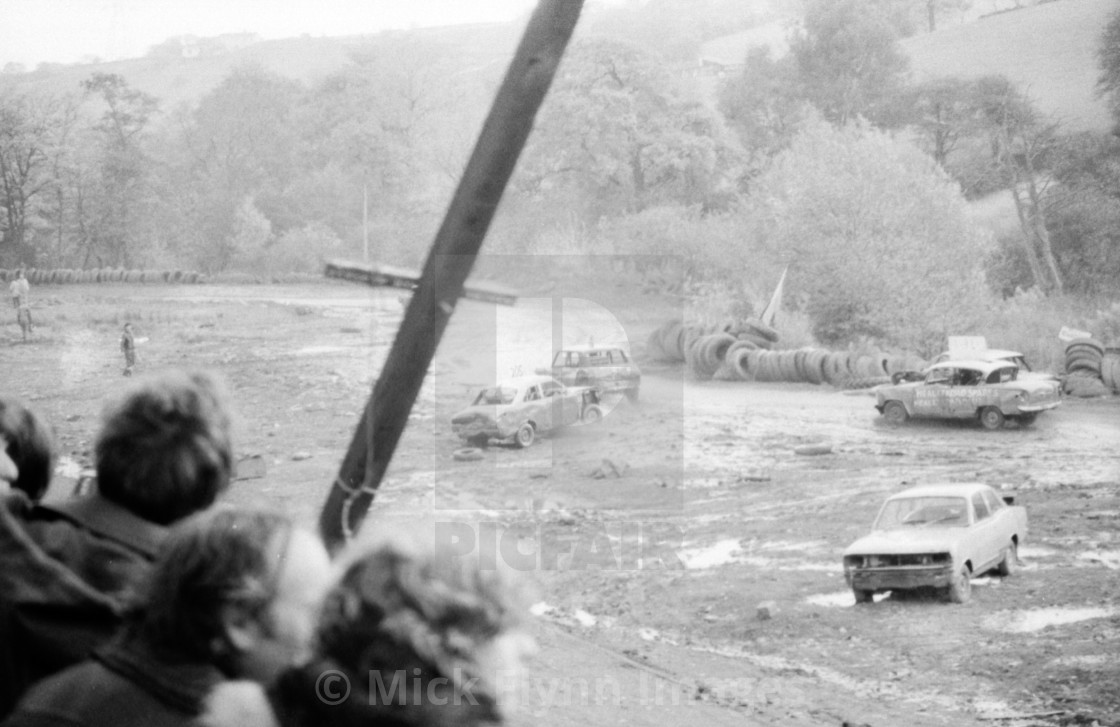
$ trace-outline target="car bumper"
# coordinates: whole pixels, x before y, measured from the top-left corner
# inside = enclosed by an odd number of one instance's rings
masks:
[[[923,566],[880,568],[865,568],[848,570],[845,574],[848,583],[853,589],[875,591],[897,589],[908,589],[924,587],[945,587],[950,584],[953,571],[951,566],[940,565],[936,566]]]
[[[1060,402],[1049,402],[1045,403],[1020,405],[1017,408],[1018,412],[1023,413],[1031,413],[1043,411],[1056,408],[1060,405]]]
[[[517,429],[509,429],[493,422],[485,422],[476,421],[464,424],[453,424],[453,433],[464,440],[469,440],[476,437],[483,436],[493,439],[508,439],[513,437]]]

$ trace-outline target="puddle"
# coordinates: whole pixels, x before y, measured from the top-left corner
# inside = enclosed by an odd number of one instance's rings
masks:
[[[1078,608],[1058,607],[1022,611],[1004,612],[995,614],[985,619],[984,625],[987,628],[1008,633],[1029,633],[1039,631],[1048,627],[1070,624],[1093,619],[1111,617],[1118,613],[1117,608],[1091,607]]]
[[[1021,546],[1018,550],[1018,554],[1022,559],[1055,557],[1059,555],[1058,551],[1044,546]]]
[[[826,594],[816,594],[808,597],[804,600],[811,605],[829,607],[850,607],[856,605],[854,594],[849,590],[845,591]],[[890,596],[890,592],[873,595],[876,603]]]
[[[1095,551],[1097,552],[1082,553],[1078,555],[1078,559],[1093,563],[1101,564],[1110,569],[1116,570],[1120,570],[1120,551]]]
[[[598,624],[600,619],[582,609],[577,609],[569,614],[543,601],[534,604],[528,609],[533,616],[546,618],[557,623],[574,624],[589,628]]]
[[[679,553],[682,561],[687,569],[705,569],[736,562],[736,555],[742,552],[739,539],[726,539],[718,542],[713,545],[702,548],[694,548],[683,550]]]
[[[316,355],[321,354],[343,352],[348,350],[347,348],[339,346],[333,346],[322,345],[318,346],[310,346],[301,348],[295,351],[295,355]]]

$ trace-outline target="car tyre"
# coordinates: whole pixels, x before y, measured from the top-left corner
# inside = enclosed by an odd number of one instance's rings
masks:
[[[535,429],[531,423],[525,422],[518,430],[515,435],[515,444],[520,448],[526,448],[532,445],[535,440]]]
[[[950,584],[948,588],[948,597],[950,602],[961,604],[966,603],[970,600],[971,594],[971,572],[967,566],[962,566],[961,570]]]
[[[997,569],[998,574],[1002,577],[1008,577],[1014,574],[1018,565],[1017,545],[1013,540],[1005,550]]]
[[[861,589],[853,589],[856,604],[874,603],[874,591]]]
[[[884,406],[883,415],[889,425],[895,426],[899,426],[906,423],[909,419],[909,415],[904,405],[898,401],[889,401]]]
[[[981,423],[984,428],[990,430],[997,430],[1003,427],[1005,416],[997,407],[989,406],[984,408],[980,411],[979,418]]]
[[[452,455],[454,460],[459,461],[477,461],[483,459],[482,451],[476,447],[469,447],[456,450]]]
[[[602,420],[603,416],[602,409],[596,405],[590,405],[585,410],[583,416],[583,422],[586,424],[596,423]]]

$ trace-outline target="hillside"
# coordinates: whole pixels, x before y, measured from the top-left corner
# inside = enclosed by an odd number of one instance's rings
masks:
[[[233,69],[247,65],[255,65],[283,76],[310,84],[351,63],[354,52],[387,45],[415,44],[416,48],[435,49],[455,59],[459,67],[467,70],[485,67],[512,54],[520,28],[515,23],[501,24],[469,25],[379,33],[375,35],[340,37],[305,37],[263,41],[218,55],[183,58],[149,57],[102,63],[47,67],[29,73],[0,75],[0,90],[47,92],[52,94],[79,93],[81,82],[94,73],[120,74],[134,87],[160,99],[166,111],[184,102],[193,102],[219,84]]]
[[[1061,121],[1070,130],[1106,130],[1111,126],[1106,104],[1093,94],[1098,73],[1095,54],[1098,40],[1110,14],[1120,8],[1116,0],[1053,0],[1033,6],[992,14],[945,26],[937,32],[906,38],[901,45],[910,58],[914,81],[950,76],[972,78],[994,74],[1004,75],[1024,88],[1044,112]],[[729,68],[739,66],[751,48],[767,47],[775,57],[788,50],[787,35],[792,24],[787,19],[712,40],[703,45],[699,54],[704,61]]]
[[[1032,7],[988,16],[969,24],[950,27],[935,33],[906,39],[902,45],[910,57],[915,80],[949,76],[972,78],[992,74],[1004,75],[1025,89],[1041,110],[1063,123],[1067,130],[1106,130],[1111,126],[1107,106],[1094,92],[1098,71],[1095,55],[1099,37],[1111,13],[1120,8],[1116,0],[1056,0]]]

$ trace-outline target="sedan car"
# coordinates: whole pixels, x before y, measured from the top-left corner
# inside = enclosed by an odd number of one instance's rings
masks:
[[[929,367],[921,381],[880,386],[876,390],[876,408],[891,424],[900,425],[912,417],[976,419],[987,429],[1000,429],[1008,418],[1025,425],[1032,423],[1040,412],[1057,407],[1061,402],[1060,384],[1056,381],[1047,379],[1020,379],[1017,365],[1006,361],[948,360]]]
[[[602,418],[598,392],[594,387],[567,387],[549,376],[527,376],[507,380],[479,391],[470,405],[454,415],[451,421],[455,434],[473,445],[485,446],[492,440],[511,442],[522,448],[530,446],[539,434],[576,424],[596,422]]]
[[[928,485],[910,488],[887,499],[872,526],[872,533],[857,540],[844,551],[843,561],[845,577],[858,603],[871,602],[876,592],[930,587],[943,589],[951,602],[965,603],[971,597],[971,578],[995,568],[1001,576],[1011,575],[1018,563],[1018,549],[1027,533],[1027,515],[1023,506],[1016,506],[1012,497],[1000,497],[988,485],[973,483]]]
[[[638,399],[642,373],[625,350],[619,347],[576,346],[556,351],[550,370],[542,370],[537,373],[548,373],[566,385],[585,386],[594,386],[604,393],[623,392],[632,402]]]

